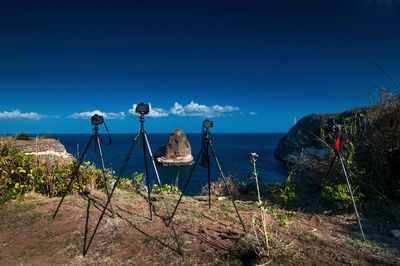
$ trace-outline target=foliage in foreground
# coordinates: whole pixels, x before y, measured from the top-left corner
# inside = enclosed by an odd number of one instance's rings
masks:
[[[0,202],[4,202],[24,195],[29,192],[33,191],[50,197],[59,196],[63,193],[65,188],[73,176],[79,171],[79,180],[76,180],[72,183],[70,193],[85,192],[95,188],[101,188],[105,184],[102,180],[102,172],[89,162],[78,168],[76,162],[69,164],[54,164],[38,161],[35,155],[28,155],[18,150],[7,145],[0,146]]]
[[[70,181],[72,177],[78,176],[78,180],[73,180],[69,194],[80,193],[87,193],[94,189],[98,189],[105,190],[105,182],[102,171],[90,162],[86,162],[82,165],[78,167],[77,162],[66,164],[56,164],[48,162],[39,161],[35,155],[28,155],[6,144],[0,147],[0,203],[23,196],[28,193],[33,191],[50,197],[61,196]],[[147,191],[143,173],[133,173],[132,179],[124,178],[120,178],[118,188],[126,190],[134,190]],[[166,193],[180,193],[179,189],[173,185],[165,184],[161,188],[155,184],[152,188],[152,192],[159,195],[162,191]],[[106,176],[108,180],[108,188],[111,189],[113,183],[117,178],[110,170],[106,170]]]

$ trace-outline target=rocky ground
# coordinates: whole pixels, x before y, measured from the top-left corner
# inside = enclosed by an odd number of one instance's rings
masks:
[[[206,198],[200,197],[185,197],[177,213],[174,223],[182,249],[182,254],[177,253],[177,246],[170,229],[164,226],[162,220],[165,216],[161,198],[157,196],[153,197],[154,209],[154,219],[150,222],[147,202],[144,196],[137,193],[117,190],[114,201],[117,218],[106,216],[86,257],[82,257],[82,249],[87,201],[84,197],[77,195],[67,197],[58,216],[53,220],[52,215],[60,198],[49,198],[34,194],[30,194],[22,200],[12,200],[0,206],[0,265],[36,265],[59,264],[82,265],[102,264],[121,265],[129,264],[140,265],[229,265],[252,264],[255,256],[246,240],[230,201],[213,199],[212,209],[208,209]],[[389,235],[391,226],[382,221],[374,220],[363,220],[367,240],[362,242],[354,215],[338,215],[318,214],[309,221],[307,213],[297,211],[281,228],[270,228],[271,248],[265,256],[257,261],[259,264],[324,265],[357,264],[361,265],[374,264],[400,265],[400,240]],[[258,216],[258,207],[252,202],[243,200],[237,202],[248,230],[252,233],[251,219]],[[89,228],[90,233],[99,214],[99,209],[104,195],[96,190],[92,197]],[[272,219],[272,213],[284,213],[288,211],[275,206],[269,206],[267,219]],[[173,201],[178,199],[175,195]]]

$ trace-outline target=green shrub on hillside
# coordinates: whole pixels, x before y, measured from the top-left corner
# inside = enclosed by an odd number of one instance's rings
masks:
[[[38,162],[34,155],[27,155],[17,149],[11,148],[6,145],[0,148],[0,202],[4,202],[8,200],[17,198],[29,192],[34,191],[51,197],[56,196],[60,196],[64,191],[71,178],[76,176],[78,168],[76,162],[69,164],[56,164],[52,165],[42,162]],[[83,192],[96,188],[104,188],[104,183],[102,175],[102,171],[89,162],[79,167],[79,178],[72,183],[70,193]]]
[[[17,134],[13,137],[17,140],[29,140],[32,138],[28,135],[30,134],[24,133],[19,133]]]
[[[352,204],[352,200],[348,190],[348,188],[346,184],[325,184],[323,185],[322,196],[323,200],[329,205],[333,205],[337,210],[342,210],[340,211],[348,210],[349,208]],[[359,198],[357,194],[355,194],[355,201],[357,202]]]

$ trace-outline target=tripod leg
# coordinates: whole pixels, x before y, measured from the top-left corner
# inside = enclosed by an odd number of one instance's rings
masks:
[[[207,143],[206,147],[207,161],[207,166],[208,182],[208,187],[209,209],[211,208],[211,168],[209,156],[209,146]]]
[[[143,134],[147,147],[152,163],[157,179],[159,185],[161,189],[162,187],[162,185],[158,172],[155,162],[152,152],[147,136],[145,132],[143,132]],[[163,191],[161,190],[161,192],[163,199],[165,207],[168,217],[169,220],[171,220],[171,216],[169,210],[167,201]],[[172,223],[171,228],[172,229],[177,245],[177,247],[180,254],[181,252],[179,242],[179,241],[174,227]]]
[[[144,160],[145,172],[145,177],[147,185],[148,199],[149,212],[150,216],[150,220],[154,219],[153,218],[152,210],[151,195],[150,180],[148,172],[148,164],[147,159],[146,148],[145,141],[146,143],[144,132],[142,132],[141,141],[143,143],[141,143],[143,151]],[[160,188],[161,189],[162,189],[161,185]]]
[[[87,144],[85,147],[84,151],[81,156],[78,162],[77,168],[66,188],[58,205],[53,215],[53,218],[55,218],[64,200],[64,199],[70,190],[75,177],[76,179],[79,174],[79,168],[83,161],[89,148],[91,143],[92,143],[94,136],[92,135]]]
[[[333,166],[336,159],[336,156],[334,156],[331,160],[331,162],[328,170],[326,174],[323,179],[322,179],[320,184],[321,186],[327,182],[329,176]],[[320,204],[322,197],[322,190],[319,194],[318,199],[309,217],[310,220],[316,212]]]
[[[86,217],[85,228],[84,237],[83,252],[83,256],[87,255],[86,254],[86,246],[88,231],[88,225],[90,216],[90,212],[89,212],[90,210],[91,200],[88,196],[88,201]]]
[[[350,196],[351,196],[354,208],[358,221],[358,222],[363,239],[365,240],[365,237],[362,226],[358,211],[356,205],[352,190],[349,180],[346,168],[344,163],[343,158],[340,154],[339,157],[343,170],[345,176],[349,191]]]
[[[109,192],[108,183],[108,179],[106,175],[106,171],[104,163],[103,155],[99,138],[98,136],[95,136],[96,140],[97,148],[100,159],[101,162],[103,179],[105,183],[105,187],[107,196],[108,198],[110,196]],[[110,207],[113,219],[114,217],[115,219],[115,212],[111,201],[110,203]]]
[[[127,164],[129,161],[132,153],[140,135],[140,132],[138,132],[134,139],[126,156],[124,160],[123,166],[121,168],[119,173],[118,178],[122,176],[125,171]]]
[[[243,228],[244,232],[247,232],[245,226],[238,210],[233,196],[229,188],[228,183],[224,175],[219,162],[214,152],[212,144],[210,140],[209,140],[207,144],[212,153],[213,156],[218,169],[219,174],[222,178],[232,202],[238,217]]]
[[[112,189],[105,205],[100,215],[97,223],[90,239],[86,248],[85,254],[88,251],[98,229],[101,222],[110,203],[116,188],[117,188],[123,173],[125,169],[127,164],[136,144],[140,134],[138,133],[134,139],[129,150],[119,174],[116,181],[115,181]]]
[[[169,226],[172,222],[173,218],[180,203],[184,194],[185,194],[187,188],[192,176],[200,158],[202,153],[202,149],[201,149],[198,155],[195,160],[194,164],[192,167],[188,177],[183,188],[180,196],[172,214],[169,221],[168,220],[167,226]]]

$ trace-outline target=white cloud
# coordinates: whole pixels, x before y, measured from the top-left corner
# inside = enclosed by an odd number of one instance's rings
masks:
[[[171,113],[178,116],[191,116],[210,117],[214,117],[221,116],[225,113],[233,112],[239,110],[239,107],[236,107],[228,105],[223,106],[217,105],[210,106],[199,104],[193,101],[190,102],[190,103],[185,106],[182,105],[177,102],[176,101],[174,105],[170,110]]]
[[[169,115],[167,111],[161,108],[152,107],[150,102],[149,105],[149,114],[145,116],[152,117],[166,117]],[[135,111],[137,104],[134,104],[131,109],[128,110],[129,113],[133,115],[138,115]]]
[[[9,111],[0,112],[0,119],[25,119],[38,120],[49,117],[46,115],[39,114],[35,112],[23,113],[20,112],[20,110],[13,110],[15,111],[7,112]]]
[[[69,118],[78,119],[86,119],[90,118],[94,115],[97,114],[104,117],[106,119],[124,119],[126,115],[125,114],[124,112],[117,112],[119,113],[111,112],[102,112],[98,110],[93,110],[95,111],[90,111],[78,113],[73,113],[73,114],[69,116]]]
[[[257,115],[257,113],[252,111],[250,112],[249,113],[249,114],[255,116],[253,115]]]

